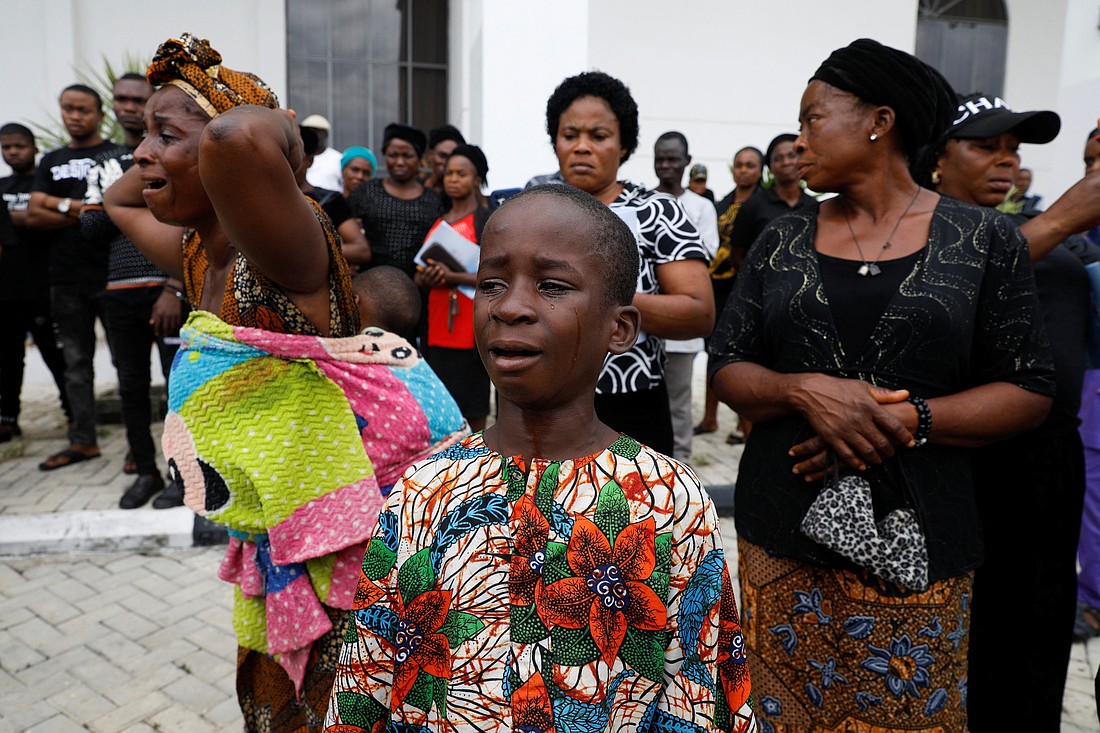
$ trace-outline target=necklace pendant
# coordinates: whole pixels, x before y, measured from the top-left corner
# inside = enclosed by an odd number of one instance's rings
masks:
[[[858,268],[857,272],[860,276],[867,277],[870,273],[870,266],[868,263],[864,263]]]
[[[867,267],[868,271],[868,275],[872,277],[877,276],[881,274],[881,270],[879,266],[875,263],[870,263]]]

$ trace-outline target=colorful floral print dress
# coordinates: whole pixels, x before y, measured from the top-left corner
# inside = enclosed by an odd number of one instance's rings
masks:
[[[690,469],[623,436],[599,454],[572,461],[524,460],[491,452],[477,433],[448,450],[409,469],[389,497],[367,551],[353,611],[354,624],[345,638],[328,713],[328,733],[359,731],[502,731],[547,732],[752,730],[754,725],[741,628],[713,505]]]

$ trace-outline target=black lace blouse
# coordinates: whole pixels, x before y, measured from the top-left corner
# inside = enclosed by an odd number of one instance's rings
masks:
[[[377,178],[366,182],[352,192],[349,202],[354,213],[361,220],[367,240],[372,252],[372,266],[391,265],[403,270],[411,277],[416,274],[416,266],[413,260],[430,228],[444,212],[444,203],[441,193],[425,187],[423,194],[415,199],[408,200],[396,198],[385,191],[383,179]]]
[[[870,336],[857,351],[845,351],[822,283],[815,245],[816,212],[793,212],[771,223],[751,250],[710,343],[710,374],[733,362],[750,361],[782,373],[820,373],[863,380],[888,388],[903,388],[928,399],[992,382],[1005,381],[1044,395],[1053,395],[1053,369],[1034,286],[1026,242],[1014,224],[1002,214],[942,197],[933,215],[926,249],[887,304]],[[792,474],[789,447],[812,436],[806,421],[795,415],[755,425],[739,467],[735,507],[738,534],[774,553],[826,565],[842,564],[837,556],[802,535],[798,526],[817,490]],[[969,451],[935,445],[899,452],[890,475],[904,477],[926,533],[933,579],[956,576],[976,567],[981,561],[981,537],[974,503]]]

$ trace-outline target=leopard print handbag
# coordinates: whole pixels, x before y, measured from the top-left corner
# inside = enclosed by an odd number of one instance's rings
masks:
[[[825,484],[801,521],[800,529],[808,537],[888,581],[912,591],[925,591],[929,584],[929,562],[926,542],[915,511],[909,507],[892,510],[876,523],[874,518],[871,483],[865,477],[856,475],[837,476],[835,472]]]

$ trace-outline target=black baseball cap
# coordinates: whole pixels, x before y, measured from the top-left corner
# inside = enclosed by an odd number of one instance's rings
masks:
[[[1024,143],[1044,144],[1053,140],[1059,134],[1061,123],[1059,115],[1052,111],[1014,112],[1000,97],[978,93],[962,98],[953,122],[944,135],[944,139],[975,138],[987,138],[1010,132],[1014,134]]]

